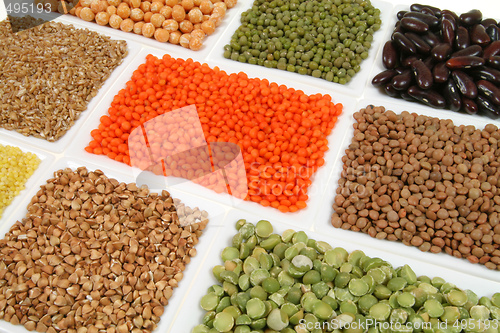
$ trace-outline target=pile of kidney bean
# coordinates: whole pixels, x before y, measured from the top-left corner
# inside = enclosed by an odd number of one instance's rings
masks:
[[[383,47],[382,61],[386,70],[373,77],[372,84],[381,87],[390,97],[400,97],[406,100],[417,101],[436,108],[446,108],[456,111],[462,110],[470,114],[482,113],[492,118],[500,118],[500,32],[499,23],[493,19],[483,19],[482,13],[475,9],[459,15],[449,10],[441,10],[432,6],[412,4],[409,11],[400,11],[397,15],[398,19],[390,40]]]

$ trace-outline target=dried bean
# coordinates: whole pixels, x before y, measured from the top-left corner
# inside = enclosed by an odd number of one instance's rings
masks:
[[[401,23],[401,27],[405,30],[414,32],[419,33],[423,33],[429,30],[429,25],[422,21],[418,19],[409,17],[405,17],[400,21]]]
[[[499,41],[500,39],[500,29],[499,27],[494,25],[491,25],[486,28],[486,32],[490,38],[491,41]]]
[[[479,24],[482,20],[482,12],[476,9],[473,9],[466,13],[461,14],[459,17],[460,21],[463,25],[470,26],[474,25],[475,24]]]
[[[434,67],[432,72],[434,81],[438,83],[443,83],[448,81],[450,75],[450,71],[445,62],[441,62],[437,64]]]
[[[398,46],[402,51],[410,54],[415,53],[417,50],[415,44],[411,41],[403,34],[399,32],[396,32],[392,34],[392,39]]]
[[[407,90],[411,84],[413,79],[411,71],[408,69],[409,70],[404,70],[402,73],[397,75],[392,78],[391,83],[392,87],[397,90]]]
[[[500,69],[500,56],[493,56],[488,58],[488,65],[497,69]]]
[[[479,56],[479,57],[483,55],[483,51],[481,47],[478,45],[473,45],[466,48],[462,49],[451,54],[451,58],[455,57],[470,56]]]
[[[387,41],[384,46],[383,51],[382,59],[384,67],[388,69],[393,69],[397,66],[398,55],[394,45],[392,41]]]
[[[446,108],[446,102],[443,96],[432,90],[423,90],[416,86],[412,86],[407,90],[408,94],[417,100],[429,106],[437,108]]]
[[[455,37],[455,28],[453,24],[450,20],[446,19],[443,19],[441,23],[441,33],[443,41],[443,42],[448,44],[452,47]]]
[[[398,74],[397,70],[389,69],[387,70],[382,72],[375,76],[372,80],[372,84],[376,86],[381,86],[386,84],[390,82],[392,78]]]
[[[470,46],[470,37],[467,28],[463,27],[464,26],[459,26],[457,29],[456,33],[455,42],[455,47],[459,49],[464,49]]]
[[[500,117],[500,108],[497,106],[487,98],[483,96],[478,96],[476,100],[477,102],[478,107],[481,112],[487,116],[493,119],[496,119]]]
[[[432,48],[431,53],[431,54],[435,60],[436,59],[438,62],[445,61],[451,53],[452,49],[450,45],[445,43],[441,43]]]
[[[441,42],[439,37],[435,34],[432,32],[430,31],[425,34],[421,36],[424,40],[431,48],[436,46],[437,45]]]
[[[479,67],[474,69],[470,71],[470,74],[474,77],[479,80],[486,80],[496,84],[500,84],[500,71],[495,69],[489,68],[485,66],[481,66]]]
[[[490,57],[499,55],[500,53],[500,41],[495,41],[491,43],[485,48],[483,56],[485,59],[489,59]]]
[[[432,6],[419,4],[412,4],[410,7],[411,11],[417,12],[421,12],[425,10],[425,9],[429,10],[432,14],[433,15],[437,17],[440,17],[441,15],[442,14],[440,9]]]
[[[472,28],[470,32],[470,37],[471,43],[476,44],[478,44],[482,46],[488,44],[491,40],[484,27],[480,24],[475,24]]]
[[[446,99],[448,103],[448,106],[451,110],[456,111],[460,110],[462,105],[461,98],[458,89],[453,80],[448,80],[445,84],[445,86],[443,90],[443,95]]]
[[[494,103],[497,105],[500,105],[500,89],[490,82],[485,80],[481,80],[476,83],[479,93],[483,95],[489,99]]]
[[[438,18],[433,15],[429,15],[418,12],[413,11],[407,12],[402,16],[402,18],[397,18],[400,20],[404,17],[405,18],[412,18],[417,19],[426,24],[430,27],[433,28],[438,26],[440,22]]]
[[[414,43],[417,49],[417,51],[424,55],[429,53],[431,50],[431,46],[423,39],[418,35],[414,33],[410,32],[408,32],[404,34],[408,39]]]
[[[482,57],[470,56],[457,56],[450,59],[446,62],[447,67],[451,69],[466,69],[474,67],[476,67],[484,65],[484,60]]]
[[[415,76],[416,80],[418,86],[423,89],[430,89],[433,83],[433,76],[431,72],[427,66],[420,60],[417,60],[412,63],[411,67]]]
[[[477,97],[477,88],[473,80],[470,76],[463,72],[458,70],[454,70],[453,72],[452,70],[451,76],[453,79],[459,91],[463,96],[468,98],[473,99]]]

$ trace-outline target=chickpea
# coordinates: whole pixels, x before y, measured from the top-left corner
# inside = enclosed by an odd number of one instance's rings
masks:
[[[129,18],[130,16],[131,11],[129,6],[125,3],[121,3],[117,8],[117,15],[123,19]]]
[[[154,38],[158,41],[164,43],[168,42],[169,40],[170,35],[169,32],[164,29],[160,28],[158,30],[157,28],[154,34]]]
[[[76,11],[77,7],[74,7],[70,9],[69,14],[76,16],[77,16],[76,13]]]
[[[204,32],[202,31],[204,30],[198,29],[195,28],[191,33],[191,36],[197,38],[198,38],[202,41],[205,37],[206,36]]]
[[[166,18],[164,19],[170,19],[172,14],[172,8],[169,6],[163,6],[160,10],[160,12],[158,12]]]
[[[189,34],[182,34],[180,37],[179,41],[180,45],[186,48],[189,48],[189,44],[191,39],[191,35]]]
[[[82,9],[80,13],[80,18],[85,21],[90,22],[94,20],[95,16],[95,15],[89,7],[86,7]]]
[[[109,6],[113,6],[117,7],[121,2],[121,0],[107,0],[107,2]]]
[[[196,37],[191,37],[189,43],[189,48],[194,51],[195,51],[199,50],[202,46],[202,40]]]
[[[120,25],[120,30],[124,31],[125,32],[131,32],[133,29],[134,25],[134,21],[129,18],[128,18],[124,20],[123,20]]]
[[[177,31],[173,31],[175,32],[170,33],[169,42],[173,44],[179,44],[180,39],[181,35],[181,32]]]
[[[210,19],[210,15],[203,15],[203,19],[202,22],[208,21]]]
[[[172,10],[172,18],[176,20],[178,22],[182,22],[185,18],[186,14],[184,9],[183,7],[179,5],[175,5]]]
[[[166,30],[170,33],[175,32],[173,31],[178,31],[179,27],[179,23],[176,21],[172,19],[167,19],[169,20],[165,20],[162,25],[162,28]]]
[[[140,7],[141,10],[145,13],[150,11],[151,6],[151,2],[147,1],[142,1]]]
[[[213,11],[214,6],[210,0],[203,0],[200,5],[199,8],[203,14],[208,15]]]
[[[194,28],[192,23],[190,21],[186,20],[185,20],[179,23],[179,30],[183,33],[189,33],[194,30],[192,29]]]
[[[163,4],[160,2],[155,2],[155,1],[151,4],[151,8],[150,11],[154,13],[159,13],[161,9],[162,7],[163,9]]]
[[[141,1],[139,0],[130,0],[130,7],[133,8],[139,8],[141,3]]]
[[[225,0],[225,5],[226,3],[227,8],[232,8],[237,4],[237,0]]]
[[[110,15],[106,12],[100,12],[95,15],[95,20],[98,25],[104,26],[108,24],[109,22]]]
[[[194,6],[194,1],[192,0],[182,0],[181,2],[181,6],[187,11],[191,10]]]
[[[215,30],[216,26],[214,21],[213,20],[209,20],[204,22],[201,24],[203,32],[207,35],[211,35]]]
[[[80,18],[81,18],[81,10],[85,7],[79,7],[75,8],[75,16],[76,16]]]
[[[106,10],[107,14],[110,16],[114,14],[116,14],[117,8],[115,6],[111,5],[107,7]]]
[[[120,27],[120,25],[123,20],[121,17],[116,14],[112,15],[111,15],[109,19],[109,24],[112,28],[117,29],[121,28]]]
[[[141,21],[135,23],[133,28],[133,32],[137,34],[142,34],[142,28],[145,23]]]
[[[142,35],[149,38],[152,37],[153,37],[154,34],[156,29],[152,23],[145,23],[142,27]]]
[[[188,18],[193,24],[202,22],[203,16],[203,14],[199,8],[194,8],[190,10],[188,14]]]
[[[195,24],[194,25],[194,30],[201,30],[201,23],[197,23]]]
[[[194,2],[193,0],[194,6],[199,7],[202,1],[203,0],[194,0]]]
[[[142,21],[144,16],[144,12],[139,8],[135,8],[131,10],[130,17],[134,22]]]
[[[173,7],[178,4],[178,0],[166,0],[165,3],[168,6]]]
[[[144,22],[149,23],[151,20],[151,18],[153,14],[152,12],[146,12],[144,15],[144,19],[143,17]]]
[[[91,3],[92,0],[81,0],[80,3],[81,6],[84,7],[90,7]]]
[[[165,17],[162,15],[158,13],[156,13],[152,15],[150,21],[156,28],[160,28],[165,20]]]

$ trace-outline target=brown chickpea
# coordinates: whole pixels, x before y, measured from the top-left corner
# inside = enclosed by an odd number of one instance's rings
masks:
[[[202,31],[204,30],[198,29],[195,28],[191,33],[191,36],[194,37],[195,37],[201,40],[202,41],[205,37],[206,36],[204,32]]]
[[[80,12],[80,18],[85,21],[90,22],[94,20],[95,16],[95,15],[92,10],[88,7],[84,7]]]
[[[162,27],[163,22],[165,21],[165,17],[162,15],[158,13],[156,13],[152,15],[150,21],[156,28],[158,28]]]
[[[175,32],[173,31],[178,31],[179,27],[179,23],[176,21],[172,19],[168,19],[163,22],[162,27],[170,33]]]
[[[144,22],[149,23],[150,23],[151,18],[153,14],[152,12],[147,12],[145,13],[143,18]]]
[[[203,14],[208,15],[213,11],[214,6],[210,0],[203,0],[200,5],[199,8]]]
[[[202,46],[202,40],[196,37],[191,37],[190,41],[189,42],[189,48],[194,51],[195,51],[199,50]]]
[[[159,13],[165,17],[165,19],[170,19],[172,14],[172,7],[168,6],[163,6],[160,11]]]
[[[215,30],[216,26],[214,21],[213,20],[209,20],[204,22],[201,24],[203,32],[207,35],[211,35]]]
[[[203,16],[203,14],[199,8],[194,8],[190,10],[188,14],[188,18],[193,24],[202,22]]]
[[[107,2],[109,6],[113,6],[117,7],[121,2],[121,0],[107,0]]]
[[[154,36],[155,28],[153,24],[151,23],[145,23],[142,27],[142,35],[149,38]]]
[[[108,6],[106,9],[106,13],[110,16],[114,14],[116,14],[117,9],[116,7],[111,5],[112,6]]]
[[[160,2],[154,1],[151,5],[150,11],[154,13],[159,13],[161,9],[162,7],[163,9],[163,4]]]
[[[154,34],[154,38],[158,41],[164,43],[168,42],[170,36],[169,32],[164,29],[160,28],[158,30],[157,28]]]
[[[120,25],[120,30],[124,31],[125,32],[131,32],[133,29],[134,25],[134,21],[129,18],[128,18],[124,20],[123,20]]]
[[[115,29],[119,29],[120,25],[123,20],[121,17],[116,14],[110,16],[109,23],[110,26]]]
[[[131,11],[129,6],[125,3],[121,3],[117,8],[117,15],[123,19],[129,18]]]
[[[141,21],[135,23],[133,28],[133,32],[137,34],[142,34],[142,27],[145,23]]]
[[[133,8],[139,8],[141,4],[141,0],[130,0],[130,7]]]
[[[182,22],[185,18],[186,14],[184,9],[183,7],[179,5],[175,5],[172,9],[172,18],[178,22]]]
[[[147,1],[142,1],[140,7],[141,10],[145,13],[150,11],[151,6],[151,2]]]
[[[171,32],[169,38],[169,42],[173,44],[179,44],[181,35],[181,32],[177,31],[173,31],[175,32]]]
[[[186,48],[189,48],[189,45],[191,38],[190,34],[183,34],[180,36],[179,43],[180,45]]]
[[[192,0],[182,0],[181,2],[181,6],[187,11],[191,10],[194,6],[194,1]]]
[[[131,10],[130,17],[134,22],[142,21],[144,17],[144,12],[139,8],[135,8]]]
[[[192,23],[190,21],[186,20],[185,20],[179,23],[179,30],[183,33],[189,33],[194,30],[192,29],[194,28]]]
[[[104,26],[108,24],[109,22],[110,15],[106,12],[100,12],[95,15],[95,20],[98,25]]]
[[[226,3],[227,8],[232,8],[237,4],[237,0],[225,0],[225,5]]]

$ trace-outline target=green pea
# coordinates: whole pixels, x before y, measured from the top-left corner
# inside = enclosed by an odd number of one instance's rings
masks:
[[[268,277],[262,281],[262,286],[264,290],[268,293],[273,293],[277,292],[280,288],[280,284],[279,284],[278,280],[272,277]]]
[[[314,293],[318,299],[320,299],[325,296],[327,295],[330,290],[330,288],[325,282],[321,281],[318,282],[312,285],[311,289]]]
[[[415,296],[408,292],[403,292],[397,296],[397,301],[399,305],[400,306],[406,308],[412,307],[415,303]]]
[[[378,303],[378,299],[374,296],[371,294],[367,294],[359,298],[358,303],[359,309],[360,309],[362,313],[367,314],[369,313],[370,308],[374,305]]]
[[[315,270],[311,270],[304,274],[304,275],[302,279],[303,283],[308,284],[314,284],[320,281],[321,281],[321,273]]]
[[[297,255],[295,256],[294,256],[291,262],[291,263],[295,268],[301,272],[305,273],[313,267],[313,263],[311,259],[303,255]]]
[[[289,323],[289,318],[288,316],[283,310],[279,309],[273,309],[269,314],[267,318],[267,326],[272,329],[278,331],[280,331],[287,327]]]
[[[338,287],[343,288],[347,286],[351,279],[351,275],[349,273],[343,272],[341,272],[337,274],[335,278],[335,285]]]
[[[252,319],[258,319],[265,315],[264,314],[266,309],[264,302],[260,299],[256,298],[253,298],[248,301],[246,305],[246,309],[248,316]]]
[[[391,279],[390,279],[387,284],[387,288],[393,291],[403,290],[404,288],[407,284],[408,283],[406,279],[401,277],[395,277]]]
[[[397,309],[392,309],[390,317],[390,322],[395,323],[404,323],[406,322],[408,318],[408,314],[405,310],[400,308],[395,308]]]
[[[228,332],[233,328],[234,324],[234,317],[227,313],[221,312],[216,315],[213,324],[215,329],[220,332]]]
[[[268,293],[264,290],[262,286],[255,286],[250,289],[250,297],[253,298],[258,298],[264,301],[267,299]]]
[[[345,262],[347,261],[348,254],[346,250],[338,247],[331,250],[326,251],[324,255],[325,262],[329,265],[338,268]]]
[[[220,312],[221,312],[226,308],[231,305],[230,297],[226,296],[227,297],[223,297],[219,302],[215,310],[217,313]]]
[[[387,299],[391,296],[392,292],[390,289],[383,285],[377,285],[375,288],[373,293],[375,297],[376,297],[379,299]]]
[[[329,304],[320,300],[316,300],[313,306],[312,307],[312,311],[315,316],[320,319],[325,320],[329,318],[330,318],[333,313],[333,310]]]
[[[323,263],[320,270],[321,277],[322,281],[326,282],[330,282],[334,280],[338,272],[331,266],[325,263]]]
[[[444,313],[444,309],[441,303],[438,301],[434,299],[429,299],[423,304],[424,308],[429,315],[429,316],[433,318],[437,318],[443,315]]]
[[[361,279],[351,279],[349,282],[348,287],[350,292],[355,296],[362,296],[366,294],[369,290],[369,286],[366,282]]]
[[[440,316],[440,319],[445,322],[452,323],[453,323],[457,322],[460,318],[460,311],[458,307],[454,306],[445,306],[443,315]]]
[[[195,326],[191,332],[192,333],[208,333],[210,329],[210,328],[205,325],[200,324],[200,325]]]
[[[483,321],[488,319],[490,315],[490,311],[486,306],[482,305],[475,305],[470,308],[470,314],[471,318],[479,320],[483,320]]]
[[[339,309],[341,313],[349,313],[354,314],[358,313],[358,309],[356,303],[353,301],[351,300],[347,300],[340,303]]]
[[[445,295],[447,300],[451,305],[458,306],[464,306],[467,302],[467,297],[466,293],[460,290],[455,289],[450,291]]]
[[[252,321],[250,317],[246,314],[242,314],[242,315],[238,317],[235,321],[235,323],[237,326],[242,325],[250,325]]]
[[[376,320],[380,321],[384,321],[388,319],[391,313],[391,308],[388,304],[382,303],[377,303],[371,307],[369,311],[369,315]]]
[[[201,298],[200,302],[200,306],[206,311],[210,311],[215,310],[217,306],[219,301],[219,297],[214,293],[208,293]]]

